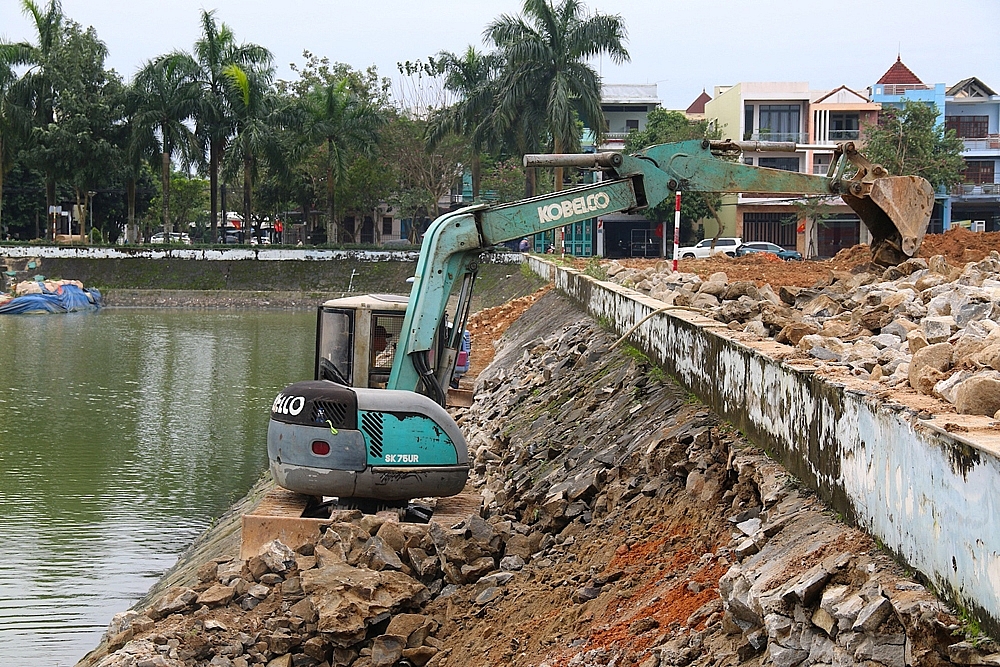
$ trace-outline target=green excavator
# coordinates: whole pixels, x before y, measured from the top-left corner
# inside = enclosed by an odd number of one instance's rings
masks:
[[[267,442],[271,473],[279,486],[308,495],[401,504],[412,498],[449,496],[463,491],[470,463],[464,437],[444,407],[463,339],[480,254],[498,244],[617,211],[634,211],[655,205],[677,191],[840,196],[859,216],[871,233],[872,262],[886,267],[916,254],[932,213],[933,191],[927,180],[914,176],[892,176],[860,155],[852,142],[839,145],[826,177],[745,165],[733,159],[742,151],[796,151],[795,144],[704,140],[652,146],[632,155],[611,152],[564,155],[527,155],[526,167],[569,166],[599,171],[599,182],[503,205],[474,205],[442,216],[432,223],[424,237],[409,298],[378,295],[328,301],[318,309],[315,379],[290,385],[279,394],[272,406]],[[392,339],[391,367],[384,357],[387,336]],[[450,314],[447,306],[454,291],[458,295]]]

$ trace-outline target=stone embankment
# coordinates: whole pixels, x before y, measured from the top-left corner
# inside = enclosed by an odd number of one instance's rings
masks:
[[[942,401],[960,414],[1000,415],[1000,253],[993,251],[984,260],[952,267],[944,256],[911,259],[898,266],[878,271],[860,267],[856,273],[838,272],[810,288],[758,286],[752,281],[729,281],[725,273],[717,273],[704,280],[693,274],[673,274],[666,265],[637,271],[611,261],[605,268],[611,281],[640,290],[670,306],[701,309],[731,328],[793,346],[800,356],[812,358],[824,371],[846,373],[884,388],[907,387]]]
[[[400,523],[385,516],[342,511],[318,541],[293,551],[277,542],[246,562],[222,554],[147,604],[114,618],[103,647],[80,664],[90,667],[245,667],[529,665],[706,666],[749,664],[889,667],[1000,664],[1000,647],[980,635],[967,641],[957,617],[862,533],[842,524],[781,468],[658,372],[635,349],[615,347],[610,335],[550,291],[509,330],[492,365],[479,377],[475,406],[458,416],[475,460],[474,485],[484,497],[484,512],[453,526]]]

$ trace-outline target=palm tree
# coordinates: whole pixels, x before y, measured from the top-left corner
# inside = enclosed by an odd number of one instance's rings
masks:
[[[217,239],[218,209],[218,183],[219,171],[227,145],[233,131],[233,121],[226,100],[227,79],[224,72],[231,64],[247,70],[259,67],[269,67],[272,57],[268,50],[255,44],[237,44],[232,30],[225,23],[217,24],[214,11],[201,10],[202,36],[194,43],[193,60],[197,67],[196,77],[204,93],[197,112],[197,133],[207,145],[209,158],[208,166],[210,186],[211,238]]]
[[[124,90],[123,123],[120,128],[119,143],[123,160],[122,170],[126,183],[127,213],[126,242],[130,244],[135,243],[140,239],[135,219],[136,197],[137,184],[145,164],[153,161],[159,149],[155,134],[148,125],[143,126],[144,119],[141,113],[144,105],[143,95],[132,85]]]
[[[578,138],[577,112],[586,118],[598,138],[603,133],[604,119],[600,104],[600,76],[586,61],[606,53],[614,63],[628,62],[629,55],[624,45],[626,32],[621,16],[595,14],[588,17],[580,0],[563,0],[556,6],[548,0],[524,0],[523,17],[501,16],[488,25],[484,35],[498,47],[505,59],[505,70],[500,83],[498,112],[505,127],[513,128],[524,119],[525,111],[544,113],[544,130],[550,136],[555,154],[573,147]],[[555,182],[557,191],[562,188],[562,169],[557,167]],[[531,134],[522,127],[519,132],[523,137]]]
[[[274,156],[281,150],[275,130],[275,123],[279,110],[271,90],[273,71],[270,67],[245,69],[235,64],[225,66],[222,73],[227,85],[226,96],[227,106],[232,115],[234,134],[231,140],[230,155],[234,163],[238,162],[242,169],[244,230],[248,233],[245,241],[249,242],[252,229],[252,189],[259,156]]]
[[[136,114],[131,119],[136,124],[135,148],[155,142],[161,157],[162,199],[162,211],[165,239],[170,239],[169,192],[172,154],[179,151],[187,158],[194,154],[194,136],[185,121],[193,117],[200,95],[200,90],[189,60],[175,54],[161,57],[147,63],[137,74],[133,83],[134,93],[139,96]]]
[[[336,244],[339,238],[335,204],[335,186],[344,177],[352,152],[370,156],[379,142],[379,131],[386,123],[385,117],[371,104],[351,89],[349,79],[345,77],[324,86],[316,86],[304,100],[307,122],[304,135],[307,141],[314,144],[322,142],[326,145],[327,195],[327,243]]]
[[[445,74],[445,88],[457,94],[460,99],[453,105],[442,110],[433,116],[428,127],[428,146],[432,149],[451,132],[467,137],[471,152],[472,198],[478,198],[481,184],[481,153],[500,144],[494,114],[497,93],[496,78],[501,62],[499,56],[494,53],[482,54],[470,45],[463,55],[458,56],[449,52],[440,52],[438,60]]]
[[[12,87],[11,94],[16,98],[16,103],[30,114],[32,125],[48,128],[54,121],[55,97],[51,75],[53,56],[61,40],[63,15],[59,0],[51,0],[44,10],[31,0],[22,0],[22,11],[32,19],[38,43],[20,45],[14,65],[27,65],[28,69]],[[55,179],[53,166],[42,163],[45,174],[47,211],[55,204]]]
[[[18,137],[23,135],[23,125],[24,119],[20,109],[13,99],[13,89],[17,81],[14,65],[25,60],[29,46],[25,44],[15,44],[0,42],[0,230],[2,230],[2,210],[4,177],[14,165],[14,160],[18,146]]]

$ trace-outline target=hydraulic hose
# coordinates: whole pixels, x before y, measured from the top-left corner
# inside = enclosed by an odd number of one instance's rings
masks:
[[[446,399],[446,395],[437,381],[434,374],[427,360],[427,351],[418,351],[413,354],[413,359],[414,367],[417,371],[424,386],[432,399],[440,405],[444,406]]]

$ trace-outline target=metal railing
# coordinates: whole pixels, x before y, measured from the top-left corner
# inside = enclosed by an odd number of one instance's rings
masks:
[[[860,137],[860,130],[855,129],[853,130],[828,130],[828,139],[832,141],[843,141],[858,140]]]
[[[1000,150],[1000,135],[991,135],[983,138],[963,138],[964,147],[966,151],[975,151]]]
[[[767,132],[755,132],[750,135],[749,140],[757,141],[778,142],[809,143],[809,138],[807,134],[795,132],[794,133],[765,131]]]
[[[883,95],[902,95],[911,90],[931,90],[931,87],[923,84],[884,84],[881,86]]]
[[[953,186],[951,192],[952,196],[957,197],[996,196],[1000,195],[1000,183],[985,184],[962,184]]]

